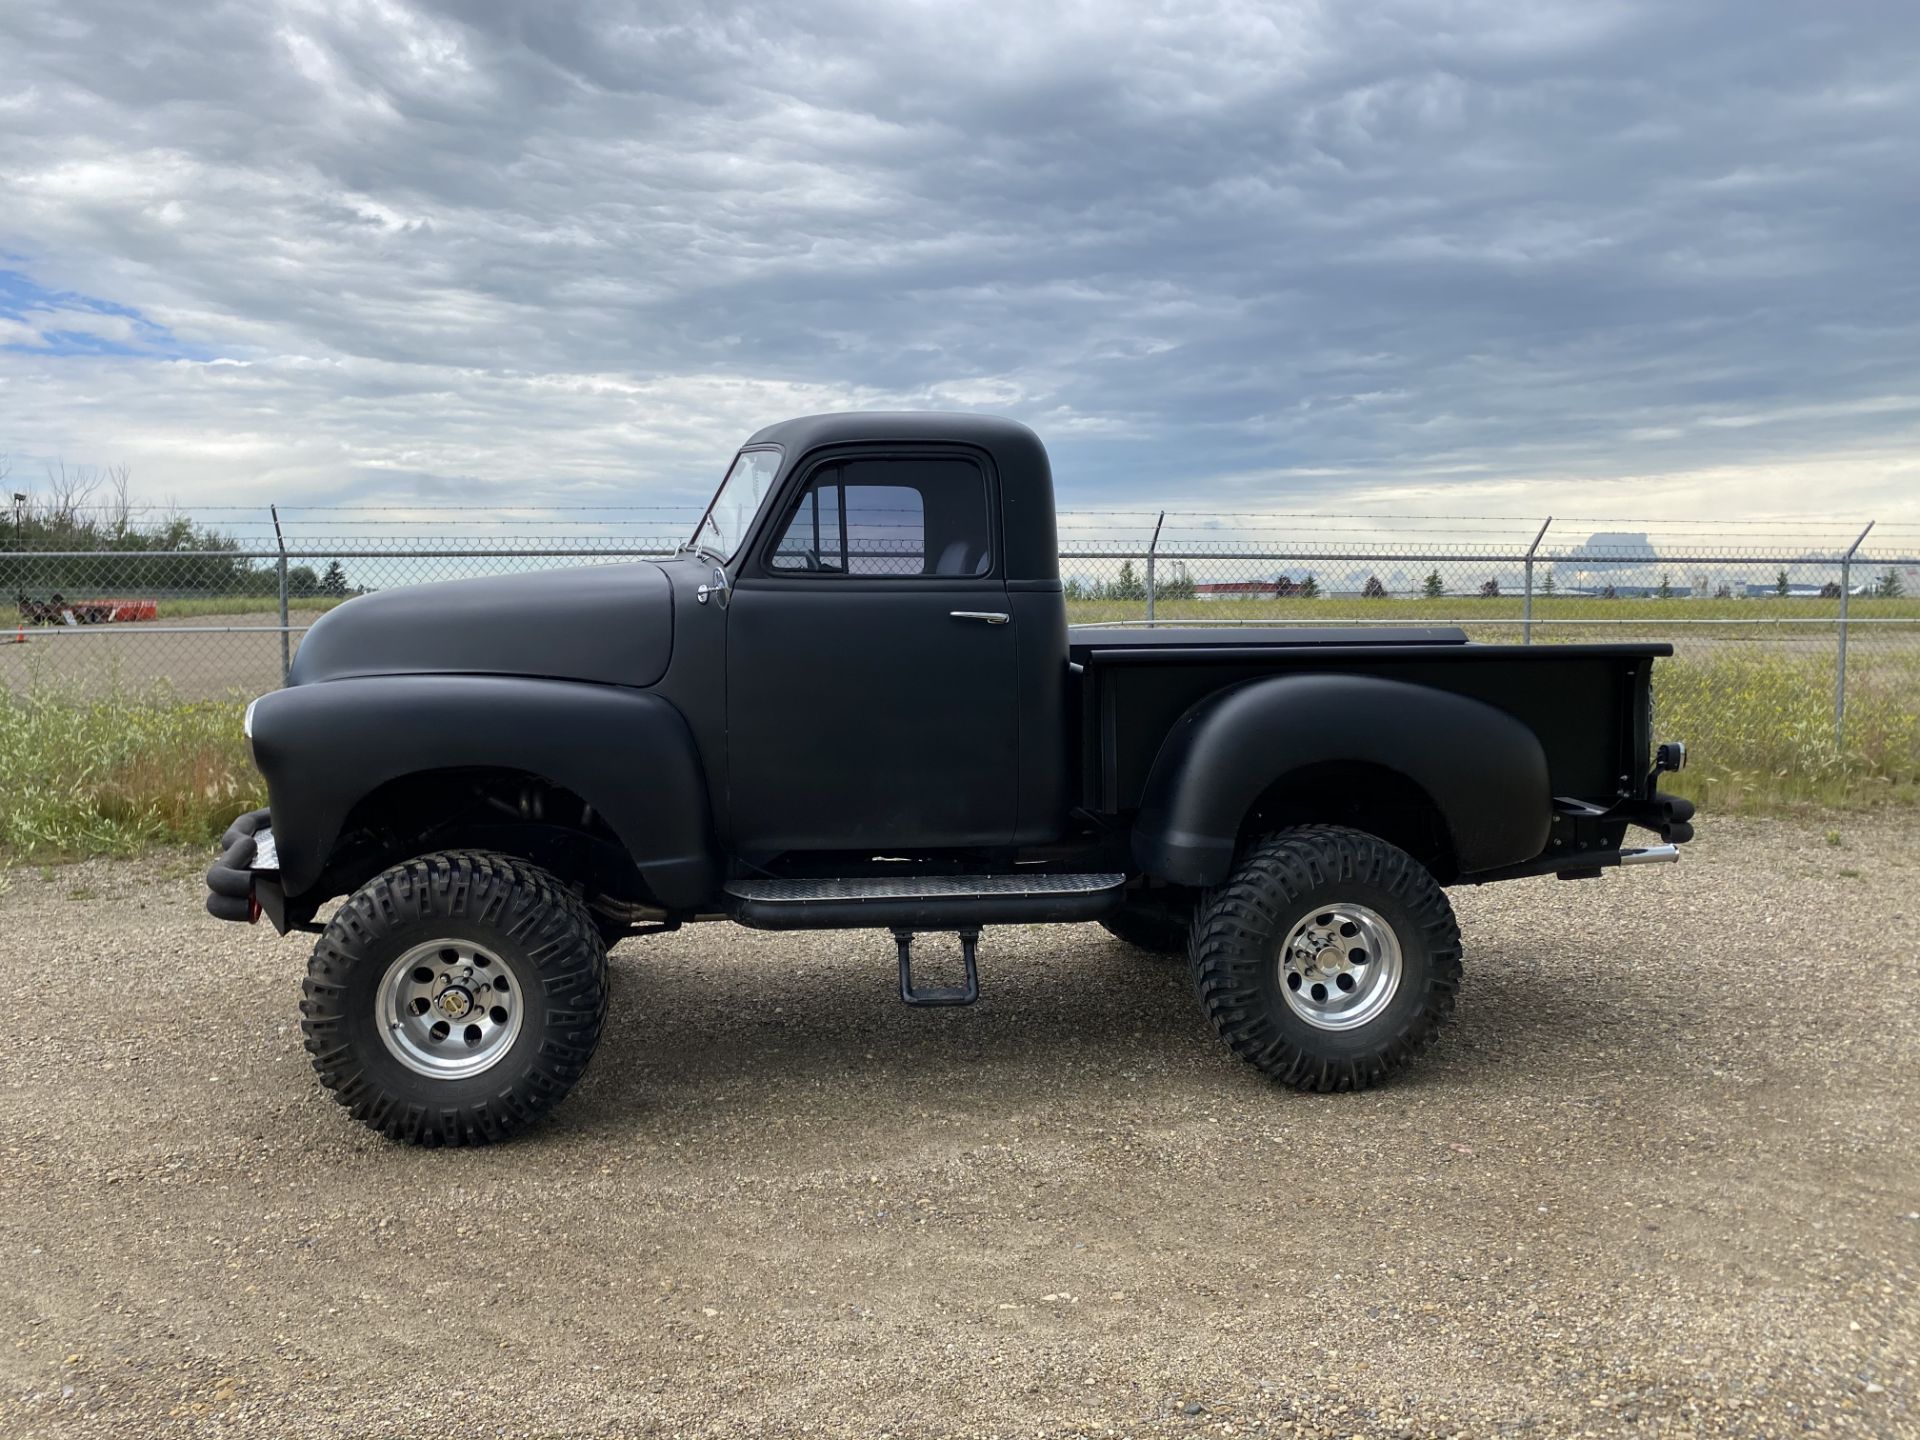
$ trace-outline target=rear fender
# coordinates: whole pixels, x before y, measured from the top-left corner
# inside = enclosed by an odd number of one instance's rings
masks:
[[[1148,777],[1133,834],[1133,855],[1143,873],[1181,885],[1218,885],[1229,873],[1247,815],[1257,799],[1290,773],[1350,761],[1382,768],[1405,778],[1431,799],[1445,825],[1457,867],[1463,873],[1533,858],[1545,847],[1552,815],[1547,762],[1538,738],[1521,721],[1484,703],[1422,686],[1368,676],[1305,674],[1250,681],[1209,696],[1180,717],[1164,741]]]
[[[319,880],[347,816],[360,800],[392,781],[424,772],[466,768],[497,768],[528,772],[571,791],[593,806],[629,853],[656,899],[667,908],[692,907],[712,897],[718,877],[706,786],[695,742],[679,710],[658,695],[608,685],[503,676],[437,675],[353,678],[296,686],[261,697],[252,719],[255,762],[268,782],[282,884],[290,897],[301,895]]]

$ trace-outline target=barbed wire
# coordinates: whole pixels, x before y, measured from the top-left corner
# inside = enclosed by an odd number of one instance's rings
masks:
[[[1873,517],[1785,514],[1740,517],[1708,516],[1647,517],[1624,514],[1601,515],[1440,513],[1186,508],[1112,509],[1068,505],[1058,511],[1060,517],[1246,519],[1306,522],[1352,520],[1375,524],[1488,522],[1511,528],[1536,527],[1550,519],[1553,524],[1627,525],[1673,529],[1805,528],[1860,529]],[[271,524],[269,509],[277,507],[281,515],[312,513],[416,514],[455,517],[479,511],[502,514],[697,514],[706,506],[704,500],[672,503],[524,503],[472,504],[310,503],[208,504],[88,502],[54,507],[61,513],[79,515],[151,514],[187,519],[206,514],[252,515],[262,524]],[[1920,520],[1874,521],[1874,528],[1920,529]]]

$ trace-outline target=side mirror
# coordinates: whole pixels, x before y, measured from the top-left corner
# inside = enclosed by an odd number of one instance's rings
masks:
[[[727,608],[730,600],[730,587],[725,571],[715,566],[712,572],[712,583],[698,586],[695,592],[696,602],[705,606],[711,597],[717,600],[722,609]]]

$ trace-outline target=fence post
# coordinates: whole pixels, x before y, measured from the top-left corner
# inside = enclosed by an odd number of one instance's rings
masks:
[[[282,667],[282,683],[284,687],[290,677],[290,634],[288,580],[288,562],[285,543],[277,511],[277,505],[270,505],[279,556],[277,564],[278,579],[280,639]]]
[[[1532,625],[1534,561],[1536,552],[1552,522],[1550,514],[1543,523],[1526,552],[1524,563],[1523,608],[1523,644],[1531,645]]]
[[[1837,749],[1843,745],[1846,702],[1845,691],[1851,561],[1873,527],[1874,521],[1870,521],[1841,558],[1840,609],[1837,630],[1836,671],[1834,710],[1835,744]]]
[[[1147,554],[1145,574],[1146,617],[1149,624],[1155,623],[1156,603],[1156,562],[1157,546],[1166,513],[1162,510],[1158,516]]]

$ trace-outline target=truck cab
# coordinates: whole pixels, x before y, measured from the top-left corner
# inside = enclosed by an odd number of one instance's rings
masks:
[[[685,621],[688,644],[723,644],[727,688],[726,843],[750,855],[870,849],[1000,848],[1059,839],[1066,822],[1065,621],[1046,452],[1026,428],[984,418],[903,415],[792,420],[754,435],[693,536],[694,559],[719,570]],[[737,486],[758,503],[734,501]]]
[[[1096,921],[1137,949],[1186,954],[1203,1008],[1235,1051],[1296,1089],[1354,1089],[1387,1077],[1433,1036],[1455,1002],[1461,946],[1443,887],[1548,874],[1585,879],[1617,866],[1673,860],[1693,810],[1654,784],[1685,752],[1651,740],[1650,675],[1664,645],[1488,646],[1436,627],[1069,628],[1046,449],[1027,427],[991,416],[887,413],[804,416],[759,430],[736,453],[693,535],[671,559],[467,580],[359,597],[323,616],[302,642],[286,687],[249,707],[247,730],[272,803],[235,822],[208,877],[214,915],[319,932],[302,1021],[323,1081],[361,1120],[397,1137],[443,1144],[504,1138],[564,1094],[587,1063],[604,1013],[608,944],[711,918],[764,928],[886,929],[895,939],[900,998],[919,1005],[969,1004],[980,995],[975,952],[985,925]],[[964,984],[917,983],[911,945],[930,930],[961,936]],[[1627,846],[1634,825],[1666,843]]]

